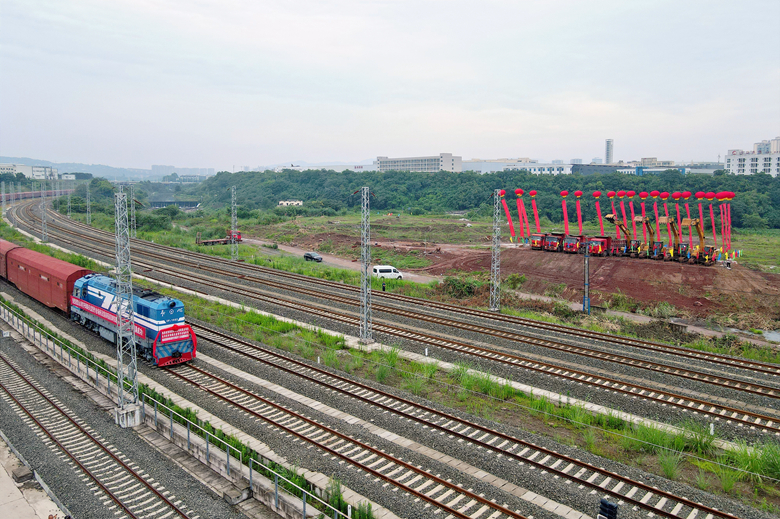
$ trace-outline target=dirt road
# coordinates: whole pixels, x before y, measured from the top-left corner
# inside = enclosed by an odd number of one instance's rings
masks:
[[[360,262],[337,257],[333,255],[317,252],[323,259],[323,264],[335,267],[360,271]],[[440,280],[442,276],[421,274],[406,271],[402,271],[405,280],[421,283],[427,283]],[[303,257],[304,252],[308,252],[311,250],[285,245],[277,244],[279,250],[289,253],[298,257]],[[259,246],[266,245],[270,245],[272,242],[249,238],[244,238],[242,242]]]

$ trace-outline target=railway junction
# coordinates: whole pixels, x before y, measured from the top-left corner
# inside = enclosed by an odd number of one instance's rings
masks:
[[[371,502],[375,517],[467,517],[475,519],[513,517],[595,517],[602,497],[619,504],[619,517],[746,518],[767,516],[753,507],[629,467],[511,425],[468,414],[306,359],[201,321],[188,319],[199,339],[196,360],[164,370],[141,362],[138,370],[145,384],[207,418],[278,466],[299,471],[323,495],[333,490],[333,480],[341,481],[343,497],[354,507],[346,513],[357,518],[359,505]],[[393,345],[405,355],[434,359],[446,366],[466,362],[474,369],[545,392],[596,404],[634,418],[672,425],[687,420],[716,427],[723,440],[776,441],[780,431],[780,385],[775,365],[559,326],[493,313],[385,293],[373,295],[373,333],[379,345]],[[33,430],[65,429],[68,440],[47,439],[46,448],[68,453],[67,442],[77,441],[80,450],[87,441],[73,438],[94,428],[99,436],[92,449],[106,448],[116,468],[101,464],[117,480],[140,476],[132,491],[152,479],[141,516],[239,517],[242,509],[196,489],[202,484],[177,464],[169,462],[131,432],[110,427],[110,416],[89,406],[79,393],[98,391],[44,354],[20,338],[3,342],[0,360],[3,377],[3,424],[13,424],[20,442],[35,445]],[[135,273],[163,284],[348,336],[355,336],[360,323],[359,288],[133,240],[132,257]],[[97,359],[115,359],[115,349],[54,310],[28,299],[11,285],[3,284],[3,296]],[[113,262],[114,236],[49,212],[46,229],[50,243],[109,264]],[[42,217],[33,204],[22,202],[9,209],[19,230],[39,237]],[[104,488],[79,505],[111,507]],[[243,475],[256,473],[234,464],[232,482],[241,492]],[[59,463],[78,464],[77,458],[61,453]],[[106,374],[102,398],[112,395]],[[121,494],[113,506],[127,506]],[[64,373],[52,376],[48,364]],[[87,488],[93,489],[105,483],[94,481]],[[70,379],[77,383],[76,389],[67,388]],[[291,501],[291,510],[304,504]]]

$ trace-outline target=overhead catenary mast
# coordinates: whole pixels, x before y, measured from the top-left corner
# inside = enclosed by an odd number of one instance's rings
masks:
[[[493,196],[494,200],[493,217],[493,229],[491,253],[490,295],[489,309],[492,311],[500,311],[500,238],[501,232],[500,227],[501,207],[500,198],[501,200],[500,189],[495,189]]]
[[[369,187],[361,187],[361,197],[361,282],[360,305],[360,330],[359,335],[360,341],[366,344],[373,342],[373,337],[371,303],[371,287],[370,268],[371,260],[370,237],[370,192]]]
[[[14,189],[14,183],[10,181],[9,189],[10,187],[10,204],[13,205],[15,196]],[[14,222],[15,223],[13,219],[13,211],[9,211],[9,220],[13,226]]]
[[[236,238],[237,228],[237,214],[236,191],[236,187],[232,185],[231,194],[231,207],[232,211],[231,216],[231,229],[229,234],[231,251],[231,259],[234,261],[238,259],[238,243]]]
[[[41,241],[46,242],[48,238],[47,235],[47,217],[45,195],[46,184],[44,180],[41,183],[41,200],[40,204],[41,220]]]
[[[87,209],[86,217],[87,225],[91,225],[91,205],[89,183],[87,183],[86,186],[86,211]]]
[[[135,238],[137,237],[136,222],[136,214],[135,193],[134,184],[130,184],[130,198],[129,202],[130,206],[130,237]]]
[[[115,410],[115,422],[122,427],[133,427],[140,423],[140,411],[138,405],[138,397],[137,365],[135,332],[132,274],[127,207],[127,194],[119,190],[115,195],[116,262],[115,275],[116,279],[117,351],[118,406]]]

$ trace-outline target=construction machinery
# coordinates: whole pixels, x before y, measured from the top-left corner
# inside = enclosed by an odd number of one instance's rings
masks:
[[[571,253],[575,254],[580,253],[584,253],[586,247],[590,239],[586,236],[582,235],[568,235],[564,237],[563,251],[566,253]]]
[[[619,239],[614,239],[609,236],[598,236],[590,239],[588,243],[588,250],[590,255],[597,256],[621,256],[626,247],[626,240]]]
[[[663,246],[659,247],[656,246],[655,235],[655,231],[649,217],[638,215],[634,217],[633,222],[643,227],[644,234],[649,236],[649,240],[647,242],[643,242],[639,244],[637,255],[631,257],[651,258],[656,259],[660,259],[664,256],[661,253],[659,257],[653,256],[659,254],[659,249],[661,252]]]
[[[682,220],[682,227],[688,226],[689,227],[695,228],[699,239],[699,243],[691,252],[688,261],[689,263],[710,266],[714,264],[717,256],[717,251],[715,247],[710,245],[706,245],[704,231],[700,220],[696,218],[691,219],[686,218]]]
[[[537,250],[543,250],[544,244],[544,240],[547,234],[543,233],[535,233],[531,235],[530,240],[531,248]]]
[[[626,238],[625,240],[621,240],[624,244],[621,250],[619,247],[615,255],[636,257],[641,243],[637,240],[631,240],[629,239],[631,235],[625,224],[621,221],[619,217],[611,213],[606,215],[605,214],[605,219],[612,224],[617,225],[624,234]]]
[[[237,243],[241,243],[242,239],[241,232],[236,230],[232,230],[228,229],[225,238],[202,240],[200,231],[196,234],[196,245],[220,245]]]
[[[666,247],[664,251],[664,261],[669,261],[688,262],[688,251],[689,247],[687,243],[681,242],[679,238],[680,233],[675,221],[672,217],[665,216],[658,218],[658,226],[667,225],[671,231],[673,243]]]
[[[545,251],[556,252],[561,252],[563,249],[564,233],[551,233],[546,235],[543,242],[543,246]]]

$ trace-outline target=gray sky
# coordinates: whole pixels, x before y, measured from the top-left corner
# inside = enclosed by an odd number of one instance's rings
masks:
[[[356,161],[381,155],[404,156],[452,152],[467,159],[527,156],[541,160],[604,157],[604,139],[615,139],[615,159],[631,160],[646,156],[677,160],[713,160],[729,148],[751,148],[754,142],[780,135],[780,2],[775,0],[565,1],[399,1],[79,0],[0,0],[0,155],[145,168],[155,164],[226,169],[291,161]]]

